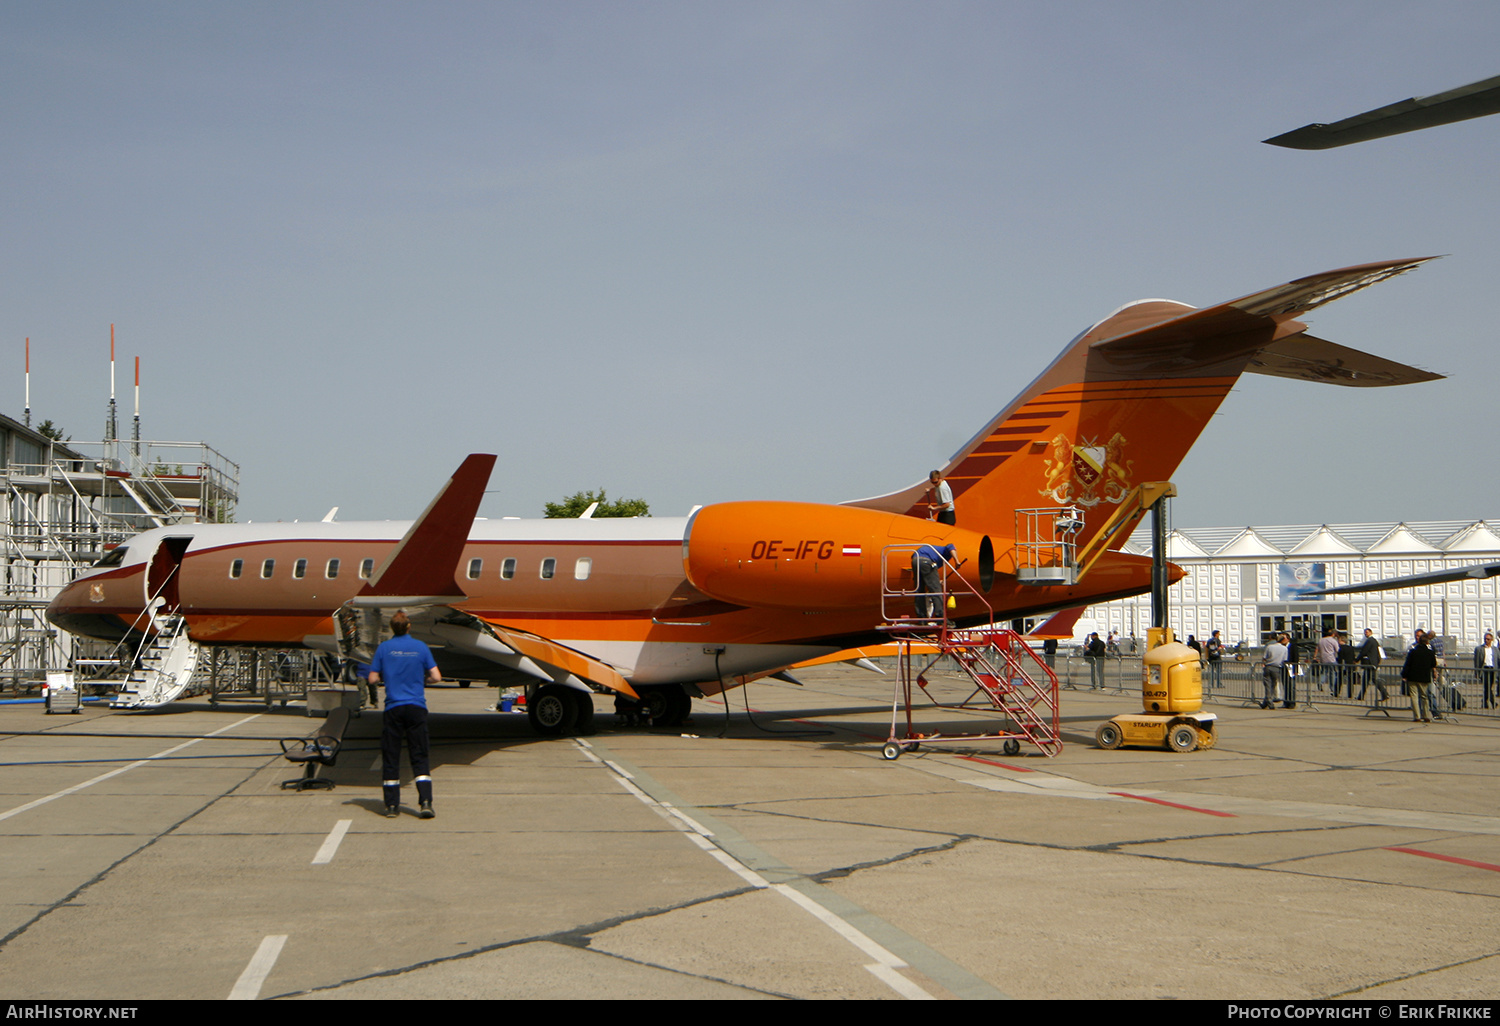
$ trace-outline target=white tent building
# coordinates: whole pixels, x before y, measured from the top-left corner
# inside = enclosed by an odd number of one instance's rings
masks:
[[[1168,558],[1188,574],[1169,591],[1169,624],[1182,640],[1191,634],[1204,639],[1217,628],[1226,642],[1259,645],[1273,632],[1287,630],[1302,638],[1316,638],[1330,625],[1358,637],[1368,626],[1379,638],[1408,639],[1415,628],[1425,627],[1454,640],[1460,651],[1478,644],[1500,619],[1500,577],[1415,588],[1316,598],[1303,597],[1307,591],[1500,561],[1500,529],[1484,520],[1336,525],[1174,529],[1168,536]],[[1084,614],[1122,635],[1143,637],[1151,617],[1149,595],[1093,606]],[[1149,517],[1124,548],[1128,552],[1150,555]]]

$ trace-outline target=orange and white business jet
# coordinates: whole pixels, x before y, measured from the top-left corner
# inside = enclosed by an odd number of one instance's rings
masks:
[[[1310,336],[1297,317],[1325,303],[1414,268],[1417,259],[1360,265],[1300,279],[1204,310],[1158,299],[1127,305],[1078,336],[1028,388],[969,441],[943,468],[959,510],[957,527],[930,520],[926,478],[898,492],[838,505],[773,501],[728,502],[700,507],[686,518],[475,520],[495,456],[471,455],[416,522],[168,526],[137,535],[67,586],[48,607],[50,621],[71,632],[113,641],[150,628],[157,611],[181,614],[194,641],[207,645],[304,646],[359,655],[378,642],[377,622],[395,606],[406,607],[446,677],[527,686],[534,725],[545,733],[566,733],[591,715],[590,690],[640,695],[670,724],[688,713],[692,697],[882,640],[882,552],[890,545],[956,545],[965,582],[984,599],[960,593],[952,617],[961,625],[1032,615],[1147,592],[1150,560],[1117,551],[1131,532],[1120,529],[1088,572],[1073,585],[1020,583],[1016,571],[1016,508],[1068,506],[1084,511],[1078,545],[1085,545],[1140,482],[1167,481],[1238,378],[1247,372],[1354,386],[1403,384],[1440,377]]]

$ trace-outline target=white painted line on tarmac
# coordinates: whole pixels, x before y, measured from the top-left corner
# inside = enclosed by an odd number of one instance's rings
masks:
[[[710,839],[713,835],[694,820],[671,806],[658,802],[631,781],[614,775],[615,780],[626,790],[659,815],[696,845],[755,889],[764,889],[771,886],[766,879],[721,849]],[[613,768],[614,764],[605,760],[605,764]]]
[[[905,968],[908,964],[849,923],[803,893],[785,884],[775,884],[774,889],[822,922],[882,965],[894,969]]]
[[[352,824],[352,819],[342,819],[337,822],[313,858],[311,864],[316,865],[331,863],[341,843]]]
[[[895,969],[878,963],[864,966],[867,970],[902,996],[910,1000],[936,1000],[936,997],[907,978]]]
[[[4,820],[62,797],[70,795],[149,763],[166,757],[193,745],[235,728],[265,714],[254,714],[202,737],[191,740],[86,781],[24,804],[0,814],[0,821]]]
[[[671,804],[654,798],[633,782],[615,762],[605,759],[602,763],[619,775],[614,778],[628,791],[664,818],[702,850],[756,889],[772,889],[810,914],[851,944],[877,961],[863,967],[904,998],[915,1000],[935,1000],[934,996],[897,971],[909,965],[844,918],[795,888],[783,883],[773,884],[711,839],[715,835],[700,823]]]
[[[649,806],[656,810],[661,811],[657,802],[638,787],[631,780],[618,776],[612,778],[629,792]]]
[[[274,966],[287,939],[287,935],[269,935],[264,938],[249,963],[241,974],[228,996],[228,1000],[255,1000],[259,995],[262,985]]]
[[[715,835],[708,829],[691,817],[682,812],[670,803],[663,802],[659,804],[672,816],[688,826],[694,832],[706,838],[711,838]]]
[[[625,780],[634,780],[632,775],[613,761],[605,759],[603,763]]]
[[[772,886],[764,877],[745,866],[739,861],[716,846],[713,842],[702,836],[688,831],[683,831],[684,835],[709,855],[755,889],[766,889]]]

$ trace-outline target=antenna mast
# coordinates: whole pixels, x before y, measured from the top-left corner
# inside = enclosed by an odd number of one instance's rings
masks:
[[[140,453],[140,356],[135,356],[134,361],[135,381],[133,435],[133,454],[139,461]]]
[[[110,327],[110,394],[105,432],[106,453],[114,453],[113,444],[118,440],[117,409],[115,391],[115,327],[113,322]]]

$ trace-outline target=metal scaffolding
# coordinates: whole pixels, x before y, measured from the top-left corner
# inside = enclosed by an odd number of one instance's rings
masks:
[[[43,613],[52,598],[83,569],[95,564],[106,552],[143,530],[175,523],[233,522],[238,495],[239,466],[205,443],[121,440],[87,443],[55,440],[8,417],[0,416],[0,486],[4,500],[3,529],[3,593],[0,597],[0,689],[19,693],[40,687],[48,671],[67,670],[77,658],[103,657],[102,644],[75,638],[49,625]]]

